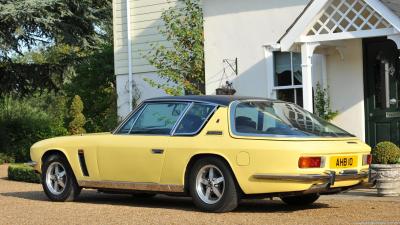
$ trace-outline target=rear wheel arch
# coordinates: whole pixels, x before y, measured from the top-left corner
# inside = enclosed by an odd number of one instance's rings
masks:
[[[220,155],[211,153],[202,153],[194,155],[190,158],[190,159],[186,167],[184,177],[184,187],[185,193],[189,193],[189,186],[190,184],[189,179],[192,168],[196,161],[203,158],[212,157],[217,158],[221,160],[225,163],[227,167],[230,171],[233,177],[235,182],[238,189],[243,194],[242,188],[241,188],[234,172],[231,165],[228,160],[224,157]]]

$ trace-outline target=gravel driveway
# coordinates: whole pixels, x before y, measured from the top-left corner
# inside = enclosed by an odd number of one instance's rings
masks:
[[[400,197],[386,198],[372,197],[374,193],[366,191],[355,191],[346,194],[330,196],[323,196],[315,205],[299,208],[286,206],[277,199],[271,200],[245,200],[235,212],[221,214],[216,214],[197,212],[189,198],[177,198],[160,195],[152,199],[134,199],[130,196],[102,194],[92,190],[83,190],[78,202],[58,203],[48,201],[42,190],[41,185],[10,181],[6,180],[6,166],[2,165],[0,169],[0,224],[129,224],[400,224]]]

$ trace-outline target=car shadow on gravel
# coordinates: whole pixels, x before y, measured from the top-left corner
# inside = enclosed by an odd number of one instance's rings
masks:
[[[199,211],[194,205],[189,197],[174,197],[162,195],[158,195],[153,198],[135,198],[129,195],[99,193],[95,191],[90,191],[84,190],[75,203],[80,204],[112,205],[115,206],[126,206],[137,207],[174,209],[188,211]],[[298,207],[287,205],[278,200],[243,200],[234,212],[237,213],[261,213],[259,212],[270,213],[274,212],[289,213],[304,210],[308,210],[326,208],[333,208],[326,204],[317,202],[311,205]],[[0,195],[5,196],[37,201],[49,201],[43,191],[29,191],[25,192],[14,192],[0,193]]]

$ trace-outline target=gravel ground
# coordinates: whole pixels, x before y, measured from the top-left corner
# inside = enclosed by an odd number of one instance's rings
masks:
[[[365,190],[359,191],[353,191],[345,194],[326,196],[321,197],[319,201],[310,207],[289,207],[277,200],[246,200],[233,212],[221,214],[202,213],[197,211],[189,198],[175,198],[161,195],[152,199],[140,200],[129,196],[102,194],[92,190],[83,190],[78,202],[58,203],[48,201],[42,190],[41,185],[10,181],[6,180],[6,165],[1,165],[0,170],[0,224],[124,224],[250,224],[400,224],[400,197],[382,198],[374,197],[374,191]]]

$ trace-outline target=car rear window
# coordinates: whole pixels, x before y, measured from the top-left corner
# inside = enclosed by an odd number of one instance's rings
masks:
[[[249,136],[288,136],[311,137],[350,137],[354,136],[330,123],[321,119],[314,115],[306,111],[297,105],[292,103],[276,101],[257,100],[259,101],[250,101],[238,102],[232,105],[231,112],[233,112],[231,123],[234,123],[233,132],[238,135]]]

